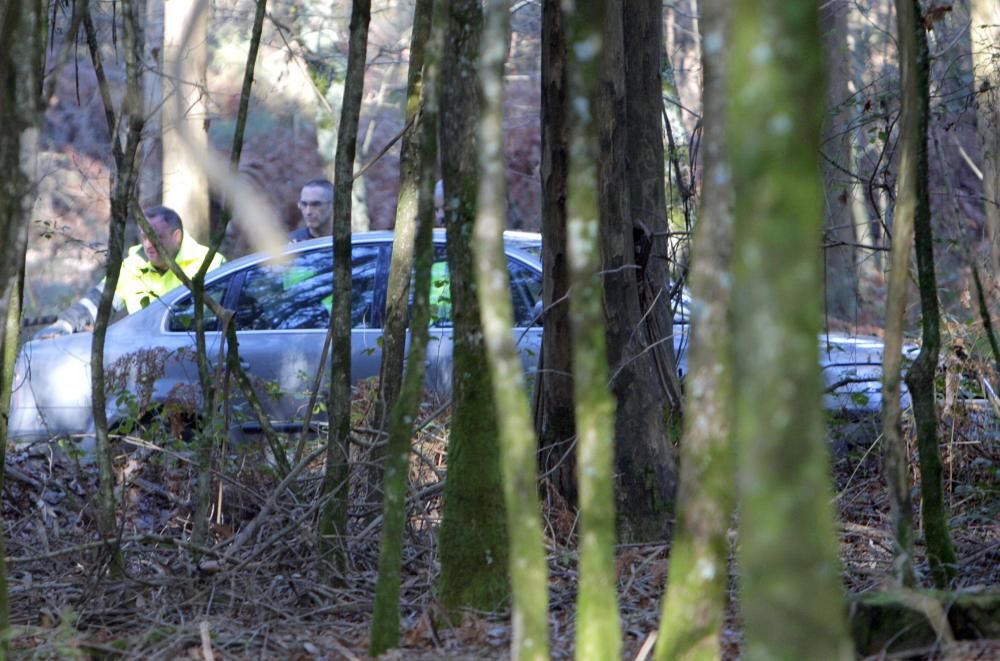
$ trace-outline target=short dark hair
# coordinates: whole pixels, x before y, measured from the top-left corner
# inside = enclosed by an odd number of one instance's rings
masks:
[[[334,196],[334,184],[325,178],[316,178],[308,181],[301,186],[302,189],[309,187],[317,187],[325,189],[330,194],[331,198]]]
[[[176,211],[168,207],[162,206],[158,206],[143,210],[147,219],[158,218],[162,218],[167,225],[174,229],[179,229],[183,230],[182,220]]]

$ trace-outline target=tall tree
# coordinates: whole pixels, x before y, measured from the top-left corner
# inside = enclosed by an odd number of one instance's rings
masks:
[[[902,432],[901,383],[903,336],[907,303],[914,230],[914,218],[918,202],[920,152],[924,153],[923,160],[926,168],[926,146],[922,148],[917,108],[904,102],[901,121],[900,150],[898,187],[893,224],[883,352],[883,374],[881,423],[883,436],[882,451],[883,470],[887,483],[893,529],[894,550],[893,571],[895,583],[912,588],[917,582],[913,566],[913,521],[907,444]],[[914,74],[914,69],[901,50],[900,55],[903,64],[904,88]],[[913,45],[912,31],[907,31],[908,40],[900,42],[908,56]],[[912,11],[911,7],[905,8],[900,20]]]
[[[541,162],[543,261],[543,338],[534,394],[535,427],[541,449],[540,464],[550,482],[569,504],[576,504],[574,437],[576,432],[573,411],[572,348],[568,298],[569,290],[566,218],[568,134],[567,117],[568,85],[566,67],[566,32],[560,0],[542,0],[541,130]]]
[[[504,140],[504,71],[510,39],[510,4],[502,0],[490,0],[487,4],[479,76],[483,104],[478,134],[481,177],[477,194],[478,203],[473,246],[476,259],[476,283],[481,296],[480,311],[484,339],[488,349],[488,361],[498,413],[501,466],[510,548],[509,572],[512,585],[512,657],[519,659],[547,659],[549,655],[548,626],[548,575],[537,491],[537,443],[533,430],[520,357],[512,332],[514,318],[503,238],[503,232],[507,215]]]
[[[497,420],[490,373],[482,368],[487,359],[481,328],[480,311],[471,250],[472,230],[476,211],[479,174],[476,131],[481,105],[477,79],[483,18],[480,0],[456,0],[450,3],[442,64],[440,137],[447,234],[447,247],[453,317],[454,360],[452,374],[453,411],[448,451],[448,478],[445,485],[443,519],[439,537],[441,560],[440,595],[445,608],[471,607],[492,610],[509,596],[508,544],[499,456]]]
[[[686,410],[683,439],[680,446],[680,477],[677,500],[677,524],[671,545],[669,574],[656,653],[657,660],[688,659],[713,659],[721,657],[720,644],[728,583],[729,529],[735,503],[732,486],[735,475],[735,461],[729,419],[732,392],[728,325],[733,214],[725,122],[726,105],[725,76],[730,39],[729,0],[700,0],[704,122],[701,146],[705,171],[692,250],[690,285],[693,300],[688,365]]]
[[[209,191],[208,180],[196,163],[197,153],[187,142],[196,140],[198,151],[208,148],[207,78],[209,13],[202,6],[207,0],[170,0],[163,3],[163,45],[162,54],[164,71],[178,71],[179,77],[164,76],[162,84],[165,101],[161,110],[162,180],[162,203],[176,210],[182,219],[186,229],[199,243],[206,244],[210,240],[209,215]],[[183,137],[178,125],[182,123],[187,124]],[[175,102],[172,96],[180,96],[180,103]]]
[[[27,223],[33,200],[33,156],[37,142],[37,128],[44,105],[40,94],[45,52],[45,4],[39,0],[25,0],[17,2],[5,2],[0,8],[0,36],[6,46],[0,56],[0,123],[4,128],[0,133],[0,161],[4,174],[0,179],[0,319],[6,320],[9,295],[8,284],[20,268],[17,257],[23,250],[28,236],[21,230]]]
[[[746,626],[747,658],[852,658],[833,522],[831,479],[822,405],[822,382],[815,349],[821,321],[819,297],[821,283],[819,245],[822,221],[822,190],[817,156],[825,99],[817,6],[813,3],[790,3],[779,0],[737,0],[733,5],[728,121],[734,190],[734,236],[731,328],[734,401],[733,431],[739,458],[741,603]]]
[[[385,455],[383,524],[369,654],[376,656],[399,644],[400,628],[400,581],[403,533],[406,516],[406,496],[411,439],[418,413],[423,386],[426,349],[429,335],[431,275],[433,258],[433,207],[434,171],[437,149],[437,80],[439,68],[441,41],[439,36],[429,42],[434,12],[441,15],[444,3],[431,0],[418,0],[415,5],[411,40],[408,113],[414,118],[413,132],[402,147],[403,185],[410,209],[402,214],[397,209],[397,224],[390,275],[390,302],[399,309],[388,312],[389,317],[398,315],[394,338],[387,327],[383,349],[382,378],[383,406],[390,406],[387,428],[389,437]],[[408,368],[403,378],[401,362],[395,366],[387,365],[388,342],[397,342],[401,361],[408,318],[412,318]],[[387,371],[394,372],[388,378],[403,379],[391,396],[391,403],[385,400]],[[416,265],[413,311],[410,317],[408,290],[414,260]],[[401,190],[400,203],[402,207],[404,194]],[[397,256],[397,251],[409,254]]]
[[[105,396],[104,349],[107,328],[124,255],[125,229],[134,195],[138,172],[137,156],[141,144],[145,118],[141,72],[144,44],[141,26],[142,10],[141,3],[126,0],[122,6],[127,86],[119,114],[116,118],[109,85],[104,73],[101,52],[89,6],[84,6],[84,24],[88,45],[97,76],[109,132],[114,165],[111,178],[111,213],[108,252],[103,290],[96,315],[91,354],[91,378],[92,406],[95,424],[95,441],[100,480],[97,518],[99,531],[109,545],[115,570],[120,570],[122,559],[115,540],[116,501],[114,494],[110,443]],[[118,131],[120,126],[128,126],[124,145]]]
[[[351,13],[348,61],[335,161],[333,239],[332,255],[333,259],[334,299],[330,322],[332,330],[330,387],[326,404],[330,422],[326,458],[326,469],[322,491],[325,501],[321,510],[319,525],[321,559],[340,569],[346,568],[346,533],[349,496],[349,456],[351,421],[351,254],[351,222],[353,170],[363,89],[370,17],[370,0],[353,0]]]
[[[652,239],[641,230],[640,218],[633,219],[627,192],[628,121],[625,76],[625,51],[623,27],[623,3],[619,0],[610,1],[604,24],[600,92],[593,104],[600,144],[598,195],[603,282],[603,299],[607,354],[611,388],[617,403],[615,422],[618,530],[622,541],[662,540],[668,531],[676,485],[676,460],[666,438],[665,415],[668,399],[655,357],[658,351],[652,344],[673,342],[671,337],[655,337],[649,315],[644,315],[640,287],[652,247],[641,238]],[[646,135],[648,140],[661,139],[658,123],[656,136]]]
[[[956,559],[948,527],[942,488],[942,472],[938,447],[935,379],[940,347],[940,315],[938,306],[928,185],[929,53],[919,0],[896,0],[896,5],[902,79],[903,133],[909,158],[905,163],[912,188],[901,190],[911,197],[904,211],[912,215],[922,319],[922,341],[918,355],[905,378],[913,400],[921,479],[921,509],[928,560],[935,585],[944,589],[956,574]]]
[[[603,141],[607,136],[600,125],[609,101],[602,88],[607,84],[609,64],[619,60],[621,16],[615,3],[598,1],[577,3],[567,6],[570,131],[567,205],[570,273],[573,292],[570,303],[573,338],[573,364],[577,435],[577,473],[581,517],[579,587],[577,603],[576,652],[580,658],[611,659],[620,657],[621,634],[618,610],[615,564],[614,437],[615,402],[608,389],[608,370],[605,332],[602,323],[607,290],[602,297],[600,250],[601,225],[608,226],[607,208],[600,205],[599,193],[608,194],[608,180],[600,170]]]
[[[853,224],[853,199],[854,183],[850,174],[852,139],[851,122],[853,105],[848,84],[851,80],[851,60],[847,42],[847,15],[850,3],[840,0],[822,3],[820,11],[824,52],[828,75],[827,97],[829,109],[825,126],[823,149],[823,175],[826,215],[824,246],[826,313],[831,318],[844,321],[855,321],[858,298],[858,278],[854,245],[856,240]]]
[[[983,184],[984,208],[988,235],[990,239],[993,276],[996,282],[1000,283],[1000,64],[997,59],[1000,46],[1000,5],[994,0],[970,0],[972,57],[975,89],[977,94],[977,131],[981,141],[982,153],[981,165]]]

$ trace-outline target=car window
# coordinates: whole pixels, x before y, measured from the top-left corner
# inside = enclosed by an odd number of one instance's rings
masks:
[[[168,320],[168,330],[172,332],[188,332],[194,330],[194,297],[190,293],[172,306]],[[206,288],[206,294],[221,304],[232,277],[226,277],[208,284]],[[204,313],[204,323],[206,331],[219,331],[218,320],[215,314],[206,305]]]
[[[515,327],[526,327],[536,324],[536,303],[542,299],[542,281],[541,274],[519,262],[508,258],[508,269],[510,281],[514,320]]]
[[[510,282],[514,321],[516,327],[532,326],[536,315],[535,306],[537,301],[541,300],[542,282],[540,273],[521,263],[508,257],[507,259]],[[452,327],[450,287],[450,279],[445,250],[442,246],[436,246],[434,262],[432,268],[429,300],[431,308],[431,326],[436,327]]]
[[[270,262],[253,267],[247,271],[237,305],[236,320],[238,330],[282,330],[327,329],[333,302],[332,254],[328,248],[295,254],[286,264]],[[354,246],[352,256],[352,276],[351,315],[353,328],[375,328],[374,304],[379,257],[379,248],[375,246]]]

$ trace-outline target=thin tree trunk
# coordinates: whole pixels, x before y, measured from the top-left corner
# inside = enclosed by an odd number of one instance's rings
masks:
[[[890,500],[894,545],[893,573],[896,584],[914,588],[917,583],[913,565],[913,522],[907,444],[902,432],[901,417],[901,387],[902,351],[914,230],[914,220],[917,204],[920,155],[923,151],[926,166],[926,148],[921,146],[922,137],[919,133],[918,108],[911,103],[903,103],[901,127],[898,189],[893,222],[883,355],[882,424],[883,441],[882,459]],[[901,42],[901,53],[904,76],[912,76],[914,68],[907,59],[913,46],[912,30],[908,30],[909,39]],[[913,9],[911,4],[900,17],[900,21]]]
[[[574,442],[576,432],[573,411],[572,348],[569,314],[566,215],[567,180],[567,108],[566,37],[561,0],[542,0],[541,175],[542,179],[543,291],[543,338],[534,394],[535,429],[541,449],[539,462],[549,481],[570,507],[577,502]]]
[[[137,155],[142,139],[144,116],[141,67],[144,46],[140,22],[142,9],[137,2],[126,0],[122,8],[127,84],[126,94],[121,109],[122,119],[127,115],[127,135],[125,145],[121,143],[107,81],[104,76],[99,47],[88,6],[84,18],[88,44],[97,75],[111,138],[114,163],[111,179],[111,220],[105,282],[95,321],[91,355],[91,380],[92,406],[95,423],[96,450],[100,479],[97,520],[100,533],[108,544],[114,571],[120,571],[123,561],[117,543],[113,541],[116,534],[116,507],[106,404],[104,364],[104,348],[107,329],[124,254],[125,229],[138,175]]]
[[[680,445],[680,478],[677,503],[678,521],[671,546],[669,574],[656,650],[657,660],[721,658],[720,642],[727,594],[729,545],[727,535],[734,508],[735,460],[729,421],[732,392],[728,324],[730,298],[733,209],[725,131],[725,75],[730,39],[729,0],[701,0],[701,16],[704,124],[701,144],[705,174],[692,251],[691,278],[692,311],[683,440]]]
[[[433,12],[442,13],[444,3],[431,0],[419,0],[415,5],[411,46],[409,93],[411,97],[410,114],[420,117],[412,129],[416,132],[403,145],[403,162],[406,182],[411,189],[413,212],[402,215],[397,211],[397,231],[392,269],[406,269],[397,275],[396,287],[404,286],[408,292],[414,257],[416,262],[415,284],[408,369],[403,377],[402,364],[389,368],[397,371],[393,378],[404,378],[400,391],[393,395],[387,428],[389,436],[385,457],[383,524],[369,653],[375,657],[400,643],[400,579],[402,559],[402,541],[406,515],[406,497],[411,438],[418,414],[424,379],[426,349],[429,338],[431,274],[433,259],[433,191],[435,183],[434,169],[437,153],[437,83],[440,66],[441,35],[430,41]],[[401,351],[405,337],[409,297],[405,294],[395,302],[401,313],[398,342]],[[409,226],[411,235],[407,245],[399,245],[400,219]],[[395,256],[397,250],[407,251],[409,258],[398,261]],[[387,368],[383,353],[383,375]]]
[[[1000,64],[997,59],[1000,46],[1000,5],[994,0],[971,0],[971,44],[975,91],[977,95],[977,131],[982,145],[982,159],[981,163],[984,204],[987,232],[991,246],[991,260],[994,282],[1000,283]]]
[[[746,628],[745,656],[750,659],[854,658],[846,624],[846,611],[833,524],[832,489],[822,401],[822,381],[816,354],[821,321],[821,277],[819,243],[822,227],[822,192],[818,158],[825,95],[817,7],[814,3],[789,3],[778,0],[737,0],[733,5],[728,125],[734,189],[733,291],[731,320],[734,402],[733,432],[739,459],[741,608]]]
[[[480,313],[494,395],[498,412],[501,469],[510,543],[509,571],[512,585],[512,658],[546,660],[549,656],[548,623],[548,572],[537,491],[537,442],[533,430],[522,365],[513,335],[514,319],[503,238],[503,232],[507,216],[504,144],[504,69],[510,38],[509,3],[499,0],[487,1],[479,77],[483,103],[479,129],[479,160],[481,172],[473,247],[476,260],[476,280],[481,296]]]
[[[850,78],[850,54],[847,48],[847,14],[850,3],[830,1],[822,4],[820,12],[823,35],[823,45],[828,74],[828,114],[822,151],[826,218],[824,245],[826,312],[829,318],[853,323],[857,318],[858,284],[854,243],[852,192],[854,187],[849,175],[851,160],[851,110],[853,106],[848,85]]]
[[[209,13],[206,9],[207,0],[171,0],[164,2],[163,45],[162,56],[166,70],[179,74],[165,77],[163,96],[168,97],[161,114],[162,174],[162,203],[177,211],[183,221],[185,230],[201,244],[206,244],[211,237],[209,222],[209,181],[195,161],[197,154],[186,141],[195,140],[200,151],[208,149],[207,98],[208,31]],[[183,131],[177,126],[182,123],[188,125]]]
[[[330,386],[327,402],[330,423],[326,459],[326,468],[322,492],[324,499],[319,519],[320,557],[324,568],[329,563],[342,574],[347,566],[346,530],[347,524],[351,400],[351,221],[353,170],[363,89],[370,15],[370,0],[354,0],[351,11],[349,53],[335,164],[335,188],[333,230],[334,299],[330,322],[333,329]]]
[[[929,57],[925,30],[922,24],[919,0],[896,0],[898,28],[903,85],[904,131],[908,139],[912,161],[906,163],[911,170],[913,203],[912,213],[922,318],[922,342],[918,355],[906,376],[906,383],[911,393],[916,427],[921,478],[921,509],[928,560],[935,587],[946,588],[957,572],[956,559],[948,527],[943,494],[937,431],[937,408],[934,384],[940,347],[940,324],[935,275],[928,181],[927,130],[929,119]]]
[[[413,275],[414,247],[418,214],[418,196],[422,172],[420,156],[423,149],[422,141],[427,139],[425,132],[427,115],[421,104],[424,70],[425,46],[429,38],[432,18],[433,0],[418,0],[414,6],[407,89],[406,123],[413,126],[402,136],[400,152],[400,189],[396,209],[391,266],[387,286],[387,300],[383,336],[379,384],[379,410],[376,417],[380,425],[388,422],[384,417],[392,410],[402,384],[407,324],[410,313],[410,282]],[[380,457],[372,457],[373,464],[379,464]]]
[[[616,4],[597,1],[571,5],[567,8],[570,129],[568,196],[567,200],[570,274],[573,294],[570,303],[573,338],[573,360],[578,441],[577,446],[577,475],[580,507],[579,590],[577,602],[576,653],[580,659],[615,659],[620,657],[621,633],[618,610],[615,564],[614,434],[615,402],[608,389],[608,366],[606,355],[599,238],[601,221],[607,222],[598,200],[599,164],[602,160],[600,114],[591,111],[600,104],[608,59],[602,40],[608,24],[621,23]]]
[[[499,455],[497,417],[489,371],[482,368],[487,359],[481,328],[479,301],[472,260],[472,228],[476,212],[479,175],[476,130],[481,107],[477,79],[483,17],[480,0],[455,0],[449,4],[449,16],[442,67],[440,140],[443,178],[454,339],[452,379],[453,411],[448,450],[448,477],[445,484],[443,520],[439,537],[441,560],[440,598],[448,610],[464,607],[493,611],[509,597],[508,542]]]

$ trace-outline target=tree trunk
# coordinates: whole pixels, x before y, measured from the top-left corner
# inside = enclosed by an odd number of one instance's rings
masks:
[[[443,605],[450,610],[467,607],[493,611],[511,593],[507,574],[508,543],[499,456],[497,422],[490,372],[481,368],[487,360],[482,336],[478,295],[473,277],[471,242],[479,178],[478,147],[475,134],[480,111],[477,76],[483,16],[480,0],[456,0],[450,3],[442,67],[440,140],[448,246],[448,259],[454,335],[452,383],[453,411],[448,452],[448,476],[445,487],[443,520],[439,537],[441,560],[440,594]]]
[[[1000,5],[994,0],[971,0],[971,39],[974,82],[977,95],[977,130],[982,146],[982,170],[984,205],[987,231],[991,246],[991,257],[994,282],[1000,283],[1000,65],[997,61],[1000,44]]]
[[[486,16],[479,76],[483,104],[479,129],[479,160],[481,172],[473,247],[476,260],[476,283],[481,294],[480,315],[498,416],[501,471],[510,545],[508,566],[512,587],[512,657],[518,659],[548,659],[548,571],[537,490],[537,440],[534,434],[521,359],[512,332],[514,318],[503,238],[503,232],[507,216],[504,144],[504,69],[510,37],[510,4],[500,0],[486,2]]]
[[[85,7],[84,21],[89,49],[98,79],[112,143],[114,166],[111,176],[111,220],[105,281],[95,320],[91,354],[91,380],[92,406],[95,424],[95,443],[100,478],[97,519],[99,531],[109,545],[113,571],[120,571],[123,563],[120,550],[114,540],[116,536],[116,506],[107,415],[104,364],[104,347],[107,329],[124,253],[124,234],[138,176],[137,159],[144,126],[144,115],[141,67],[144,48],[143,37],[140,25],[142,9],[137,2],[125,1],[122,8],[127,84],[126,94],[121,106],[120,119],[116,120],[108,83],[104,75],[99,47],[89,9]],[[117,127],[127,125],[126,142],[123,147]]]
[[[921,146],[927,135],[920,132],[917,108],[904,97],[901,125],[898,189],[893,222],[883,355],[882,430],[883,436],[882,459],[889,495],[894,544],[893,574],[897,586],[914,587],[917,581],[913,566],[913,537],[912,503],[906,442],[901,427],[901,379],[903,336],[910,278],[910,266],[919,183],[920,174],[919,164],[922,159],[926,168],[926,146]],[[914,68],[908,58],[913,47],[913,30],[900,33],[910,38],[900,43],[907,51],[900,51],[904,75],[913,75]],[[911,5],[903,9],[905,15],[913,11]]]
[[[596,0],[567,8],[570,128],[568,198],[569,263],[573,294],[570,303],[573,338],[573,359],[577,430],[577,476],[580,502],[579,591],[577,600],[576,655],[586,659],[611,659],[620,658],[621,634],[618,610],[615,564],[614,453],[614,400],[609,392],[600,273],[600,222],[610,220],[598,201],[599,164],[602,160],[602,114],[590,111],[611,99],[602,96],[609,64],[620,63],[620,51],[602,52],[602,30],[607,38],[603,46],[620,45],[620,32],[608,25],[620,27],[619,5]]]
[[[427,135],[425,131],[427,115],[421,104],[421,96],[424,83],[424,63],[425,46],[429,38],[432,18],[433,0],[418,0],[415,4],[411,39],[407,91],[406,121],[413,126],[403,135],[400,153],[400,188],[395,217],[392,257],[387,287],[387,299],[383,337],[379,384],[379,423],[392,408],[402,385],[407,324],[410,312],[410,282],[413,275],[414,242],[417,229],[418,199],[422,164],[420,158]]]
[[[0,37],[5,46],[0,56],[0,127],[0,165],[4,174],[0,179],[0,319],[8,319],[8,300],[3,295],[20,267],[17,256],[23,252],[28,236],[21,230],[28,223],[36,183],[32,178],[37,140],[36,128],[44,108],[41,91],[45,57],[45,4],[39,0],[21,0],[4,4],[4,11],[0,13]]]
[[[324,499],[319,522],[321,562],[326,566],[327,561],[342,574],[347,565],[347,511],[349,500],[349,456],[351,421],[351,222],[353,170],[363,89],[370,16],[370,0],[353,0],[351,14],[348,61],[335,162],[335,188],[333,229],[334,299],[330,322],[332,329],[330,387],[327,402],[330,428],[326,456],[326,469],[322,491]]]
[[[430,0],[418,0],[414,9],[409,78],[410,114],[420,119],[413,127],[414,134],[404,142],[402,161],[404,185],[409,187],[412,209],[403,215],[397,210],[397,226],[390,283],[390,292],[394,285],[400,325],[397,330],[401,362],[409,303],[408,294],[398,295],[400,287],[408,291],[415,251],[416,271],[411,333],[412,338],[405,379],[393,395],[387,427],[389,438],[385,455],[385,469],[382,536],[379,551],[379,564],[369,652],[374,657],[400,644],[400,579],[402,559],[402,540],[406,517],[406,495],[409,469],[410,441],[418,414],[424,379],[426,349],[429,335],[431,275],[433,258],[433,191],[435,183],[434,169],[436,158],[437,89],[441,44],[440,35],[430,42],[433,12],[443,13],[443,3]],[[403,379],[402,363],[388,368],[383,352],[383,381],[387,369],[395,370],[394,379]],[[400,220],[409,226],[408,244],[400,245]],[[397,259],[397,250],[407,253]]]
[[[549,482],[570,507],[575,506],[577,500],[574,443],[576,433],[573,410],[572,347],[569,316],[566,214],[567,180],[567,111],[566,36],[560,0],[542,0],[541,175],[542,179],[543,291],[543,340],[535,386],[535,427],[541,450],[540,465]]]
[[[185,230],[201,244],[207,244],[210,238],[208,181],[195,161],[197,155],[186,143],[178,124],[188,124],[186,135],[195,142],[200,151],[208,148],[207,84],[206,77],[208,58],[208,29],[209,11],[198,10],[202,0],[171,0],[164,2],[163,47],[162,57],[166,71],[179,71],[179,77],[164,77],[164,98],[176,95],[181,99],[179,104],[170,99],[162,106],[161,132],[163,204],[177,211],[183,221]]]
[[[628,198],[628,214],[624,220],[638,239],[636,262],[638,269],[639,294],[643,319],[641,327],[665,400],[663,404],[668,421],[668,432],[679,428],[682,398],[673,341],[673,315],[670,293],[672,249],[670,245],[665,185],[664,130],[662,88],[663,3],[659,0],[641,0],[621,4],[624,38],[624,55],[626,114],[625,176]],[[676,131],[683,133],[683,126],[678,119]],[[678,186],[684,185],[678,171]]]
[[[677,526],[671,546],[669,575],[656,651],[657,660],[718,658],[728,583],[729,545],[727,535],[734,508],[735,460],[728,419],[732,393],[728,326],[733,215],[725,125],[725,73],[730,41],[729,0],[701,0],[701,20],[703,84],[703,135],[701,143],[705,173],[692,251],[691,278],[692,311],[683,440],[680,446],[680,479],[677,502]]]
[[[854,182],[851,176],[851,123],[853,106],[848,84],[851,79],[850,54],[847,48],[847,21],[848,3],[826,2],[821,7],[820,14],[823,33],[823,46],[828,76],[828,111],[822,153],[826,219],[823,243],[824,247],[826,314],[828,318],[852,323],[857,319],[858,279],[855,263],[855,234],[853,224],[853,196]]]
[[[945,588],[956,575],[956,558],[949,533],[944,501],[937,433],[937,407],[935,395],[935,379],[940,347],[940,324],[935,275],[928,181],[927,131],[929,119],[929,56],[919,0],[896,0],[902,79],[903,132],[906,137],[910,158],[905,163],[912,178],[912,188],[905,191],[912,196],[912,213],[922,318],[922,339],[920,351],[905,379],[912,397],[917,436],[921,482],[921,509],[928,560],[935,586]]]
[[[619,539],[626,542],[662,539],[668,534],[676,482],[675,458],[667,442],[664,420],[667,401],[648,341],[639,293],[639,283],[643,276],[636,262],[636,248],[626,192],[626,88],[624,82],[624,50],[621,1],[609,2],[604,26],[600,91],[593,104],[599,134],[598,197],[604,295],[603,299],[607,354],[611,388],[617,403],[615,430],[616,489]]]
[[[734,404],[733,432],[739,458],[741,603],[746,626],[746,658],[853,658],[845,620],[846,613],[833,520],[831,477],[822,405],[822,382],[817,357],[817,337],[821,327],[819,242],[822,228],[822,189],[817,157],[825,103],[817,5],[776,0],[739,0],[733,4],[728,124],[735,196],[732,310],[732,341]]]

